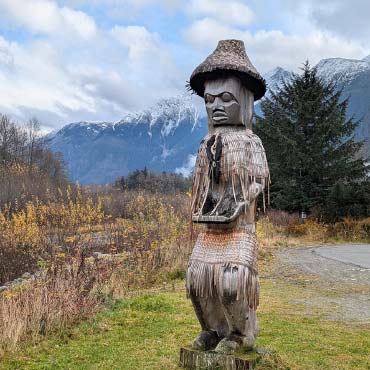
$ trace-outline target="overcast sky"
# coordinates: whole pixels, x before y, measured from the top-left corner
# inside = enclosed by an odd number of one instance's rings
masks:
[[[277,66],[296,71],[307,58],[314,66],[321,58],[338,57],[361,59],[370,54],[370,1],[366,0],[279,0],[156,0],[0,0],[0,112],[11,115],[20,122],[35,116],[41,120],[46,130],[52,130],[72,121],[89,120],[117,121],[127,112],[148,107],[161,98],[185,92],[185,84],[194,68],[214,49],[219,39],[236,38],[244,40],[248,55],[259,71],[264,74]]]

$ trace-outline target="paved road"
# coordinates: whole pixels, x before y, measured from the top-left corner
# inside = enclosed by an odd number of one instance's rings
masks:
[[[354,245],[328,246],[316,248],[315,247],[314,252],[323,257],[338,261],[346,264],[350,264],[365,268],[370,270],[370,245],[358,244],[359,245],[352,244]]]
[[[296,298],[293,303],[305,304],[308,314],[314,308],[319,309],[329,319],[370,323],[370,245],[344,244],[345,245],[297,248],[289,248],[278,253],[279,261],[277,267],[282,279],[293,279],[300,274],[307,274],[306,287],[311,293],[310,298]]]
[[[370,245],[346,244],[341,245],[315,247],[307,248],[292,248],[286,249],[278,254],[281,262],[295,267],[304,272],[317,275],[324,281],[333,282],[338,282],[340,281],[352,284],[363,284],[370,285]]]

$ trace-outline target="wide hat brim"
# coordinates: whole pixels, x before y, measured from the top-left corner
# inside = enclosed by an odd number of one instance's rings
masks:
[[[245,50],[244,43],[239,40],[221,40],[212,54],[206,58],[206,60],[197,67],[192,74],[189,81],[190,89],[200,96],[204,96],[205,81],[230,76],[230,75],[238,77],[246,88],[253,92],[255,101],[261,99],[264,95],[266,91],[266,85],[265,81],[252,64],[247,55]]]

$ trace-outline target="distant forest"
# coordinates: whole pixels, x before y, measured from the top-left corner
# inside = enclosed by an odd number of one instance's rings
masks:
[[[144,190],[153,193],[164,193],[164,194],[180,192],[187,192],[191,190],[191,178],[186,178],[179,174],[163,172],[161,173],[156,173],[145,168],[142,170],[137,170],[125,176],[119,177],[116,181],[114,186],[122,190]]]

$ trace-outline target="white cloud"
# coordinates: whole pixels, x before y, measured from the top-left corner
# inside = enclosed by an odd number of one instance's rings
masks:
[[[142,7],[154,4],[161,5],[169,9],[174,9],[180,6],[181,4],[181,0],[128,0],[127,2],[133,6],[136,7]]]
[[[175,173],[183,175],[185,177],[186,177],[190,176],[194,168],[196,160],[196,155],[192,155],[192,154],[188,156],[186,161],[183,166],[175,169]]]
[[[233,38],[243,39],[248,32],[233,28],[223,24],[218,21],[211,18],[205,18],[195,21],[185,32],[185,38],[195,46],[202,48],[207,47],[211,47],[216,44],[218,40],[222,39]]]
[[[89,39],[96,35],[96,27],[94,19],[81,11],[77,11],[67,7],[59,7],[54,1],[46,0],[0,0],[0,10],[2,14],[1,18],[8,22],[14,23],[21,26],[34,33],[57,34],[76,36],[85,39]]]
[[[74,50],[75,41],[50,37],[24,43],[11,42],[0,36],[0,112],[11,115],[22,122],[35,115],[46,121],[43,123],[51,127],[77,120],[118,120],[128,111],[146,108],[161,98],[177,94],[181,88],[175,75],[180,73],[176,69],[166,46],[162,42],[159,35],[148,31],[143,27],[131,26],[129,27],[115,27],[109,31],[100,30],[93,40],[84,42],[83,49]]]
[[[133,20],[138,16],[140,16],[140,12],[144,9],[150,7],[157,7],[159,12],[164,12],[171,14],[184,6],[184,0],[65,0],[66,4],[73,7],[86,7],[93,8],[102,15],[103,14],[107,16],[111,19],[116,19]]]
[[[195,46],[202,48],[214,49],[218,40],[228,38],[235,38],[243,40],[245,43],[246,49],[257,69],[264,73],[277,66],[281,66],[288,69],[297,70],[305,60],[309,60],[311,64],[315,64],[322,58],[341,56],[340,57],[356,58],[367,53],[359,43],[351,42],[336,36],[319,31],[314,31],[305,35],[288,35],[278,30],[267,31],[261,30],[254,33],[247,30],[242,30],[226,26],[215,20],[209,18],[205,18],[201,20],[195,21],[185,33],[186,39]]]
[[[126,27],[116,26],[111,31],[114,38],[122,45],[128,48],[129,52],[128,55],[132,62],[137,63],[143,61],[143,58],[148,57],[160,57],[161,55],[160,39],[159,35],[154,33],[150,33],[145,27],[139,26],[130,26]]]
[[[188,6],[187,10],[190,15],[195,16],[209,17],[227,25],[243,26],[247,26],[254,20],[255,16],[252,10],[246,5],[241,2],[231,0],[226,3],[222,0],[191,0]]]
[[[370,2],[366,0],[342,1],[344,0],[307,0],[300,2],[293,0],[285,0],[281,2],[281,11],[288,18],[296,21],[297,31],[301,26],[302,21],[314,28],[345,38],[349,41],[361,42],[365,47],[370,48],[370,33],[369,24]]]
[[[166,87],[171,84],[173,79],[180,74],[173,62],[167,46],[163,44],[159,35],[155,33],[150,33],[145,27],[139,26],[126,26],[128,27],[115,26],[111,32],[112,36],[124,47],[128,50],[126,70],[129,74],[130,78],[141,82],[146,89],[158,88],[157,92],[158,96],[162,95]]]
[[[2,87],[0,91],[0,105],[2,112],[11,112],[18,116],[22,116],[22,110],[28,107],[32,109],[50,111],[63,117],[63,110],[74,110],[82,108],[90,110],[93,109],[93,99],[84,93],[82,89],[78,87],[72,77],[64,67],[59,59],[57,54],[50,45],[44,42],[37,42],[27,47],[23,47],[16,43],[10,43],[0,37],[0,45],[9,57],[12,63],[5,66],[7,68],[0,68],[0,84]]]

